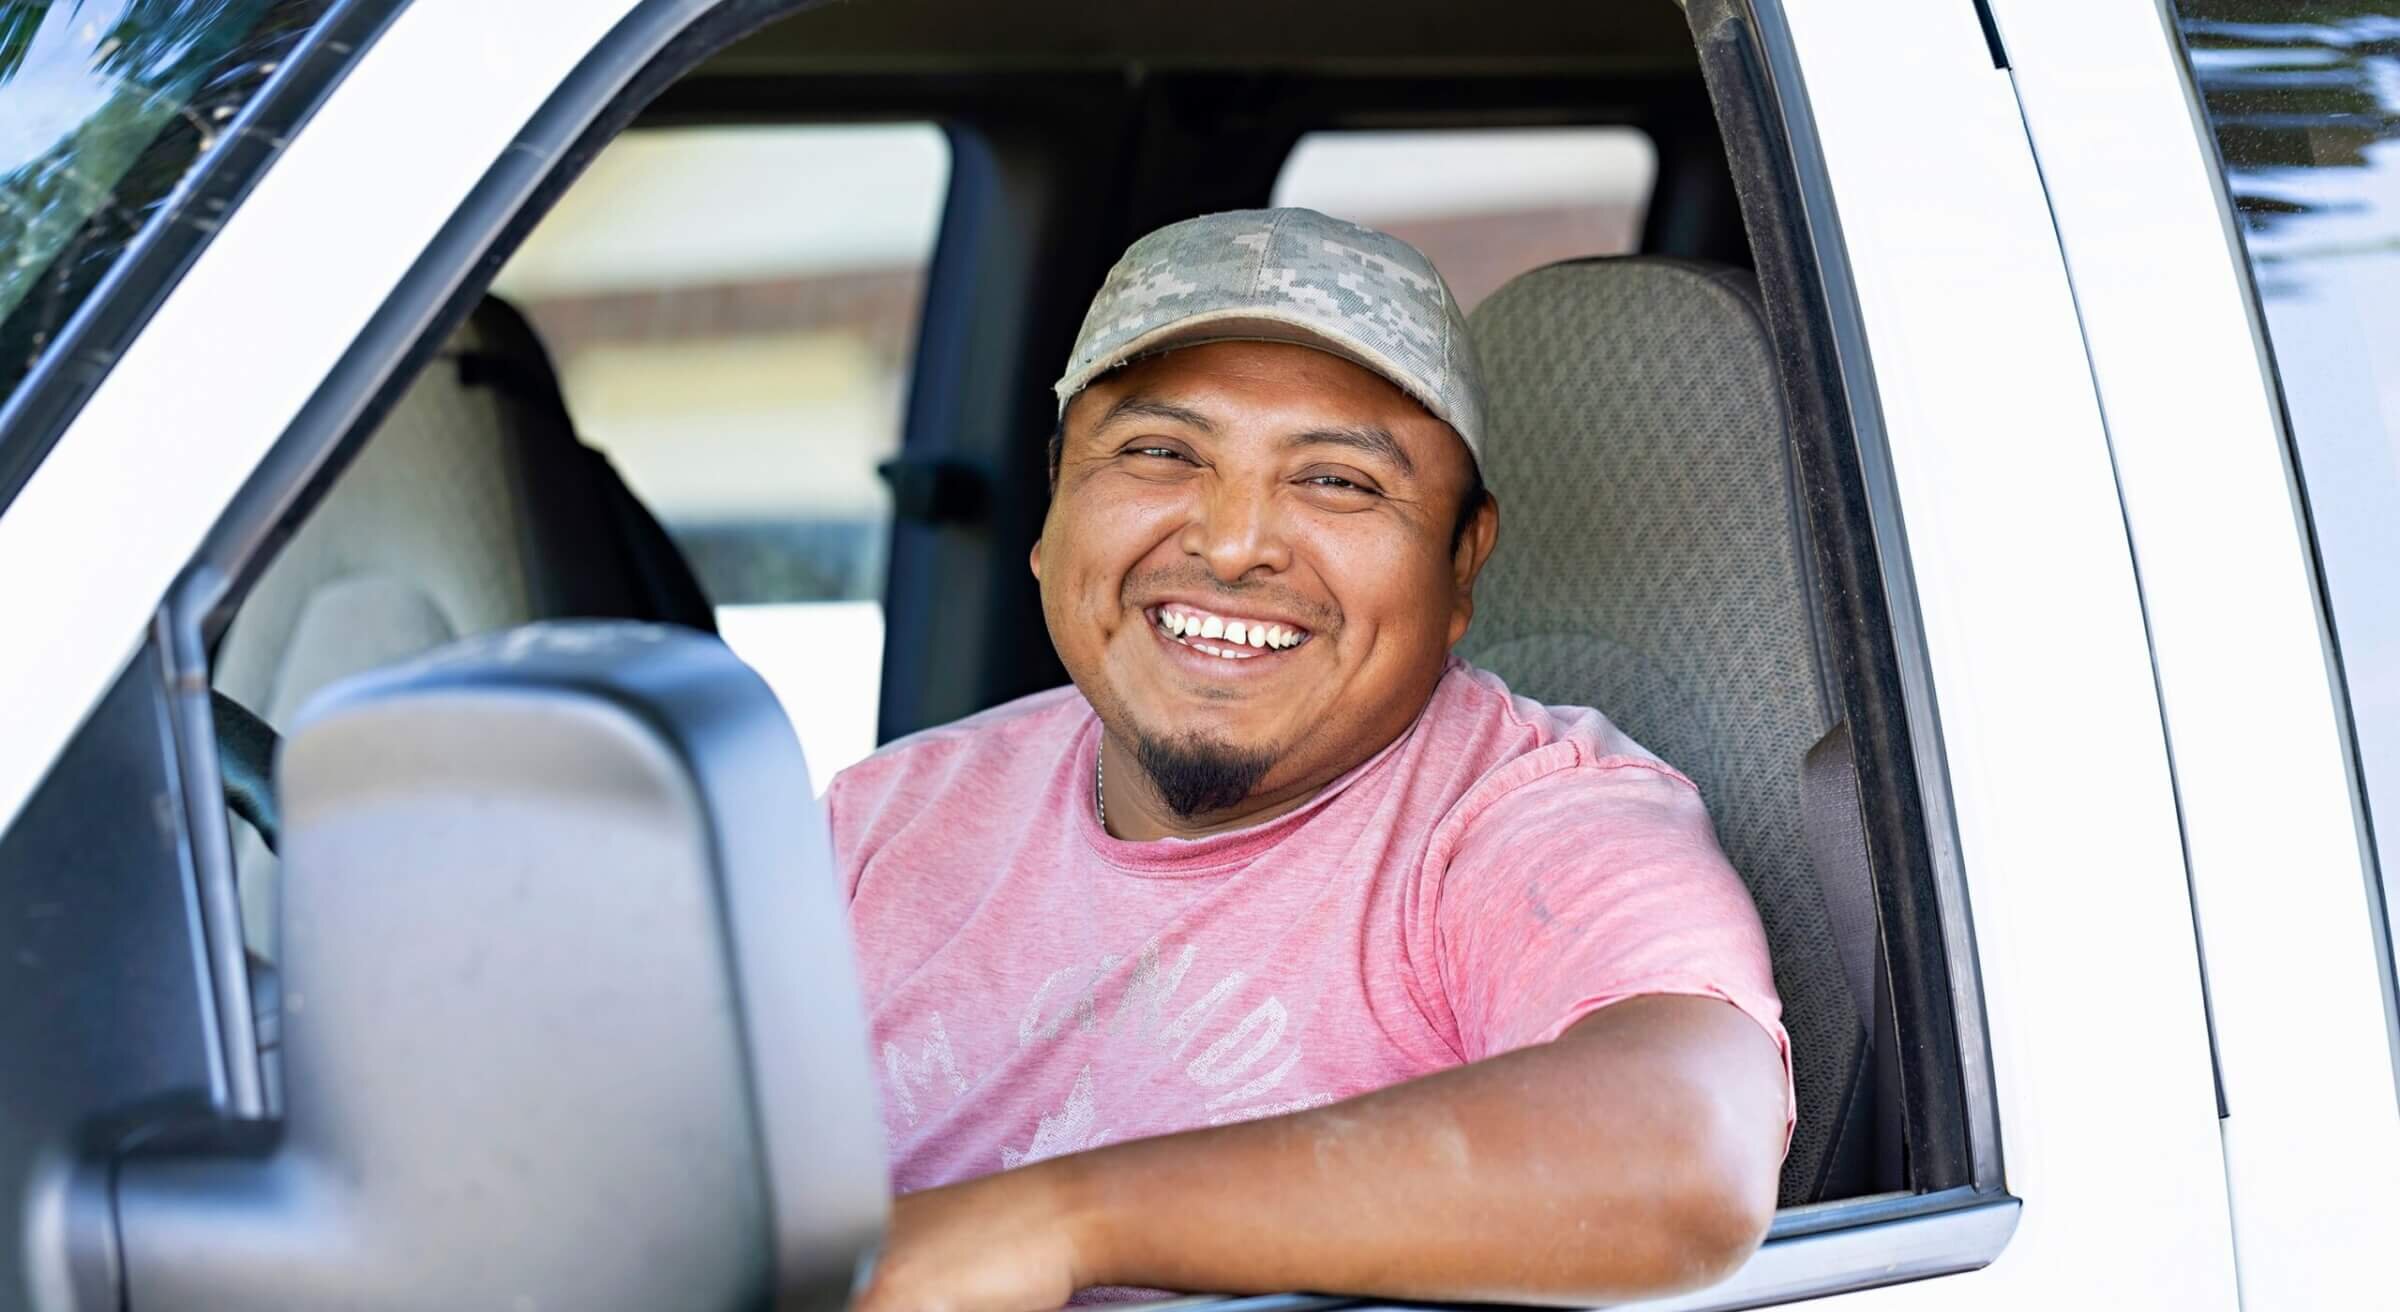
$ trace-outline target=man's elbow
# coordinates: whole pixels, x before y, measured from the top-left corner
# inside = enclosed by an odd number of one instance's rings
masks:
[[[1669,1210],[1679,1252],[1680,1286],[1703,1287],[1730,1276],[1750,1258],[1763,1240],[1774,1216],[1776,1182],[1772,1171],[1761,1172],[1753,1163],[1713,1165],[1694,1172]]]
[[[1619,1233],[1618,1242],[1594,1246],[1582,1254],[1582,1265],[1550,1293],[1566,1301],[1612,1301],[1683,1293],[1715,1284],[1740,1269],[1762,1242],[1774,1213],[1774,1179],[1756,1180],[1756,1171],[1718,1170],[1698,1166],[1686,1155],[1666,1177],[1673,1184],[1655,1189],[1642,1202],[1640,1224]]]
[[[1706,1286],[1732,1275],[1756,1252],[1775,1216],[1782,1154],[1784,1089],[1779,1059],[1761,1031],[1729,1008],[1670,997],[1643,1013],[1620,1012],[1613,1022],[1592,1021],[1595,1040],[1615,1036],[1601,1025],[1676,1021],[1675,1041],[1634,1050],[1595,1050],[1596,1059],[1616,1063],[1644,1058],[1642,1096],[1622,1103],[1618,1142],[1628,1154],[1610,1186],[1617,1206],[1632,1205],[1639,1217],[1610,1255],[1621,1297],[1671,1293]]]
[[[1722,1280],[1740,1268],[1758,1248],[1772,1222],[1777,1201],[1779,1154],[1766,1153],[1756,1126],[1745,1124],[1716,1098],[1696,1097],[1693,1106],[1713,1107],[1721,1114],[1684,1121],[1688,1137],[1680,1136],[1664,1175],[1673,1182],[1656,1213],[1661,1226],[1659,1251],[1672,1255],[1662,1283],[1676,1289],[1698,1288]]]

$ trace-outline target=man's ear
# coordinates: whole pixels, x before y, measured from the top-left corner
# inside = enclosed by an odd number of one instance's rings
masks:
[[[1032,574],[1038,583],[1041,577],[1041,563],[1042,539],[1037,538],[1032,547],[1029,554],[1029,563]]]
[[[1463,638],[1471,622],[1474,608],[1473,587],[1496,545],[1499,531],[1499,505],[1497,497],[1487,490],[1482,501],[1470,518],[1453,554],[1454,594],[1453,613],[1449,629],[1449,643],[1454,645]]]

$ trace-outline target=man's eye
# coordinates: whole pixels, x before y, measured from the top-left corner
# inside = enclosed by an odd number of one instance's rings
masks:
[[[1354,491],[1376,495],[1375,490],[1337,475],[1323,474],[1306,477],[1303,481],[1309,485],[1337,490]]]
[[[1176,449],[1156,446],[1143,446],[1128,448],[1128,453],[1148,457],[1153,457],[1177,460],[1184,460],[1183,454]]]

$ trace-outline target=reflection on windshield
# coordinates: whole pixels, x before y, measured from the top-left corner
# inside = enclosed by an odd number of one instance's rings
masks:
[[[0,174],[12,175],[48,151],[108,100],[114,79],[76,53],[97,51],[121,14],[75,13],[62,6],[9,11],[0,20],[0,85],[8,85],[22,110],[0,124]]]
[[[2218,143],[2262,308],[2319,552],[2372,817],[2381,819],[2376,847],[2388,869],[2400,869],[2400,0],[2184,0],[2179,4],[2191,65]]]
[[[0,5],[0,399],[23,379],[102,276],[155,216],[172,209],[180,181],[220,140],[237,113],[330,0],[19,0]],[[209,214],[184,214],[183,221],[211,225]]]

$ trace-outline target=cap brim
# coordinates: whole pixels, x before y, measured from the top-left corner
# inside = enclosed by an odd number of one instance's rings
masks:
[[[1244,309],[1216,311],[1181,319],[1129,340],[1118,350],[1062,377],[1054,387],[1061,417],[1069,401],[1096,378],[1124,364],[1175,349],[1219,341],[1275,341],[1308,347],[1346,360],[1387,380],[1455,430],[1457,426],[1436,398],[1428,396],[1395,363],[1360,342],[1330,333],[1308,321]]]

